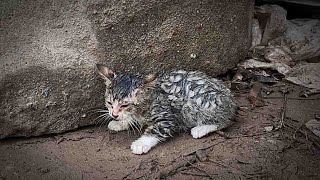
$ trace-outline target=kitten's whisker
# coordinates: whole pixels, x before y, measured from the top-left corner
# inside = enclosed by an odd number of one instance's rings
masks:
[[[100,122],[101,118],[105,117],[105,116],[109,114],[105,113],[101,115],[94,119],[93,122],[94,120],[95,124],[98,119],[98,124]]]
[[[107,113],[106,115],[101,118],[99,122],[101,124],[103,124],[105,121],[106,119],[108,122],[109,118]]]
[[[99,117],[94,120],[95,125],[99,125],[101,121],[101,120],[103,117],[104,116],[100,117]]]
[[[107,112],[108,114],[109,110],[100,110],[96,112]]]
[[[99,127],[100,128],[105,125],[107,125],[107,123],[112,119],[110,117],[106,116],[104,116],[101,123]]]
[[[134,122],[128,121],[129,124],[135,135],[136,135],[136,130],[138,130],[134,124],[132,123]],[[138,132],[139,134],[139,131]]]
[[[107,114],[110,112],[108,111],[98,111],[96,112],[91,113],[93,114],[102,113]]]
[[[98,112],[105,111],[109,111],[106,109],[91,109],[93,110],[88,110],[87,113],[91,113],[96,114]]]
[[[135,123],[135,122],[130,121],[128,122],[133,123],[131,124],[135,127],[139,134],[141,134],[141,130],[139,129]]]
[[[101,128],[105,121],[105,117],[106,119],[105,115],[104,117],[100,118],[99,122],[96,124],[100,126],[98,127]]]
[[[128,121],[129,127],[127,131],[127,136],[131,135],[131,131],[130,130],[131,126],[129,122]]]

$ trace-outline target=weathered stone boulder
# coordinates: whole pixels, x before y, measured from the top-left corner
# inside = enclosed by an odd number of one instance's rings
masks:
[[[158,0],[148,1],[144,0],[122,1],[112,1],[106,0],[89,7],[89,14],[95,28],[99,45],[104,53],[104,58],[99,61],[107,64],[119,71],[145,72],[146,71],[157,71],[165,69],[180,68],[191,70],[202,70],[211,75],[215,75],[223,73],[234,66],[246,56],[250,43],[251,21],[253,9],[253,1],[249,0],[166,0]]]
[[[199,69],[214,75],[222,73],[236,65],[239,60],[243,59],[250,45],[250,18],[253,8],[251,0],[203,1],[190,0],[182,1],[157,0],[149,1],[91,1],[79,0],[71,1],[57,0],[53,1],[47,0],[21,1],[3,0],[0,7],[0,109],[0,138],[26,136],[35,136],[44,134],[59,133],[95,123],[96,114],[92,116],[91,109],[103,108],[104,84],[95,71],[95,62],[110,64],[112,68],[120,71],[145,72],[156,71],[173,68],[194,69]]]
[[[51,1],[47,0],[19,1],[6,0],[1,2],[0,9],[1,14],[0,31],[0,125],[0,138],[22,136],[35,136],[45,134],[64,132],[94,123],[94,119],[89,110],[103,107],[103,85],[94,69],[96,58],[97,41],[91,28],[91,24],[87,16],[87,4],[82,1],[67,1],[61,0]]]

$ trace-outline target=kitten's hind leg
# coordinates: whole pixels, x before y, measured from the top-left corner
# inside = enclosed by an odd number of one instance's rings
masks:
[[[146,129],[143,135],[137,140],[132,143],[131,148],[132,152],[135,154],[143,154],[148,152],[151,148],[155,146],[160,142],[162,142],[171,137],[172,137],[173,134],[179,130],[179,126],[175,123],[177,123],[176,119],[177,119],[176,115],[172,112],[170,105],[163,103],[154,103],[151,109],[151,118],[150,118],[148,123],[149,125]]]
[[[152,125],[147,128],[142,136],[137,140],[132,143],[131,148],[132,152],[135,154],[143,154],[148,152],[149,150],[160,142],[162,142],[171,137],[174,132],[176,132],[176,128],[177,128],[174,122],[175,121],[161,120],[163,121],[159,121]]]
[[[191,134],[193,137],[194,138],[201,138],[206,135],[210,133],[218,130],[218,126],[216,125],[199,125],[197,126],[192,128],[191,130]]]

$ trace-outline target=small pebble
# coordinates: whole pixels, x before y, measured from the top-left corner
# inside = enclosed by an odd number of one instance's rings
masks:
[[[268,127],[264,127],[264,130],[267,132],[271,132],[273,130],[273,126],[266,126]]]
[[[45,106],[45,107],[54,106],[56,105],[56,102],[48,101],[46,105]]]
[[[49,87],[45,88],[42,92],[42,96],[43,94],[46,98],[47,97],[49,96],[50,88]]]
[[[192,53],[191,55],[190,53],[190,57],[193,59],[195,59],[197,57],[196,54]]]
[[[205,151],[203,150],[197,150],[196,153],[196,157],[201,161],[206,161],[207,159],[207,155]]]

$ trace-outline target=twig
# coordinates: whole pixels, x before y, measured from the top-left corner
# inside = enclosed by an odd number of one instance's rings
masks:
[[[251,175],[250,175],[246,172],[244,172],[241,170],[237,168],[230,166],[228,166],[218,162],[211,159],[208,159],[208,161],[209,161],[223,167],[229,172],[233,174],[243,175],[247,175],[251,177]],[[236,171],[238,172],[235,172]]]
[[[207,160],[213,163],[223,167],[229,169],[230,167],[218,162],[211,159],[209,159]]]
[[[188,161],[187,161],[189,165],[190,165],[200,171],[206,174],[210,179],[214,179],[214,177],[206,171],[202,169]]]
[[[209,161],[225,168],[227,169],[225,170],[229,170],[227,171],[233,174],[241,175],[242,176],[246,176],[248,178],[253,178],[258,176],[262,176],[264,175],[260,175],[264,173],[263,171],[254,173],[247,172],[235,167],[229,166],[218,162],[211,159],[208,159]]]
[[[211,177],[206,174],[202,174],[187,172],[181,172],[182,174],[194,176],[208,177]]]
[[[168,176],[168,175],[178,171],[179,168],[183,167],[188,166],[190,162],[194,162],[193,163],[197,161],[196,157],[193,155],[191,156],[185,157],[183,160],[183,161],[178,162],[172,165],[167,166],[166,168],[159,172],[156,176],[161,178],[164,178]]]
[[[193,155],[196,154],[197,151],[204,151],[223,142],[225,142],[226,139],[219,141],[215,143],[205,147],[197,149],[189,153],[182,155],[186,157],[187,156]]]
[[[146,162],[147,161],[141,160],[139,164],[140,165],[138,165],[135,167],[127,174],[123,177],[122,178],[123,180],[128,178],[128,177],[132,175],[132,173],[133,173],[141,168],[142,164]]]
[[[297,127],[293,134],[293,139],[297,140],[296,139],[296,135],[297,131],[301,128],[303,124],[300,124],[298,127],[298,129]]]
[[[286,117],[287,100],[287,96],[286,93],[283,93],[283,106],[281,116],[280,123],[281,124],[274,129],[277,130],[278,130],[282,128],[283,126],[284,128],[284,120]],[[281,132],[282,134],[282,131]]]
[[[280,127],[277,129],[281,129],[284,125],[284,120],[286,116],[287,102],[287,96],[288,95],[284,94],[283,103],[282,115],[281,116]]]
[[[57,140],[57,144],[60,144],[61,142],[68,141],[80,141],[84,139],[96,139],[96,137],[92,136],[78,136],[80,137],[68,138],[64,137],[60,138]]]
[[[229,135],[226,134],[222,131],[216,131],[217,134],[225,138],[225,139],[229,139],[230,138]]]
[[[263,133],[251,134],[246,135],[234,136],[228,136],[228,139],[233,139],[245,137],[253,137],[262,135],[270,133],[268,132],[261,132]]]
[[[293,129],[298,130],[296,131],[302,134],[306,137],[306,141],[311,141],[314,145],[316,148],[320,149],[320,144],[311,136],[309,137],[306,132],[305,132],[298,128],[293,127],[292,125],[287,124],[285,125]],[[297,141],[298,141],[298,139],[294,139]]]
[[[296,97],[298,98],[292,97],[287,97],[288,100],[319,100],[320,98],[320,97],[316,98],[300,98]],[[283,99],[283,97],[261,97],[264,99]]]

